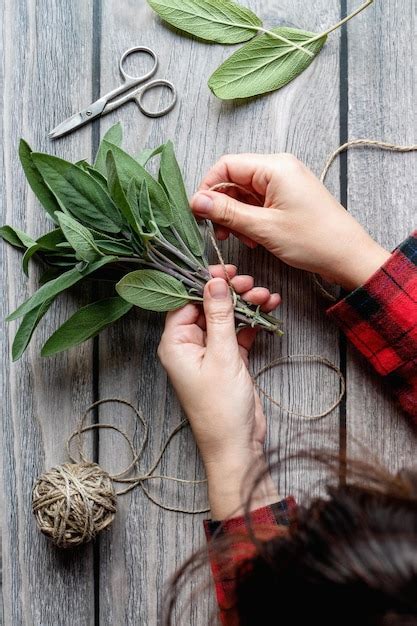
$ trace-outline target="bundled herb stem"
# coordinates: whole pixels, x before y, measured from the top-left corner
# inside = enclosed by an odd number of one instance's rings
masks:
[[[305,70],[319,53],[326,42],[328,35],[346,23],[372,4],[374,0],[367,0],[350,14],[319,34],[293,28],[281,26],[268,29],[264,28],[261,20],[253,11],[231,0],[148,0],[149,4],[162,19],[176,28],[206,41],[227,44],[246,43],[229,57],[209,78],[208,85],[216,96],[225,100],[251,97],[279,89],[294,79]]]
[[[44,267],[40,288],[9,316],[8,320],[22,318],[12,349],[13,360],[19,358],[25,350],[35,329],[58,295],[80,282],[89,279],[110,282],[116,291],[112,296],[92,303],[80,309],[52,334],[43,347],[40,354],[47,356],[67,349],[89,339],[127,313],[135,305],[147,310],[162,311],[174,310],[190,302],[202,302],[205,284],[211,277],[202,233],[190,209],[184,184],[171,141],[153,150],[146,150],[135,159],[120,148],[122,133],[120,124],[116,124],[105,134],[93,166],[84,160],[73,164],[51,155],[33,152],[22,139],[19,151],[22,164],[29,183],[54,224],[54,229],[35,240],[24,232],[10,226],[1,227],[0,234],[8,243],[24,250],[23,269],[27,275],[29,259],[37,259]],[[255,325],[281,335],[278,321],[247,302],[233,292],[237,325]],[[160,154],[159,178],[154,178],[145,167],[148,160]]]

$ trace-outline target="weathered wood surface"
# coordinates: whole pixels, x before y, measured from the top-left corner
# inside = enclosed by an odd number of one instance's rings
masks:
[[[416,144],[417,140],[417,118],[415,114],[415,104],[417,96],[417,69],[412,60],[416,58],[417,48],[414,35],[417,24],[417,4],[409,1],[376,3],[363,19],[352,25],[348,33],[349,82],[349,138],[373,138],[404,145]],[[348,209],[386,249],[393,250],[416,227],[416,153],[400,154],[363,148],[351,151],[348,158],[349,185],[348,190]],[[416,464],[417,445],[415,436],[379,380],[353,351],[348,352],[347,371],[347,384],[348,442],[353,453],[355,440],[371,449],[374,454],[393,469]],[[396,44],[392,46],[392,38],[384,36],[390,31],[402,34],[395,38]],[[350,0],[350,9],[356,4]]]
[[[100,135],[119,118],[123,122],[127,149],[136,150],[173,138],[191,194],[210,165],[225,152],[294,152],[319,174],[327,155],[339,144],[340,129],[348,123],[350,136],[366,135],[412,142],[417,135],[413,113],[415,73],[408,60],[413,44],[413,2],[406,3],[410,14],[401,18],[410,34],[394,49],[375,32],[385,32],[395,15],[393,8],[381,3],[353,22],[348,31],[349,53],[349,95],[345,87],[347,64],[342,63],[342,84],[340,88],[340,35],[334,34],[315,63],[303,75],[281,92],[239,105],[217,101],[205,85],[211,71],[231,52],[229,48],[198,43],[163,26],[143,0],[20,1],[3,5],[3,199],[4,221],[38,234],[46,224],[20,169],[16,153],[18,138],[23,135],[34,147],[73,159],[90,157]],[[150,466],[172,427],[181,420],[181,411],[155,354],[163,323],[162,316],[136,311],[100,337],[94,350],[91,343],[48,361],[38,357],[40,343],[75,307],[88,301],[90,294],[85,289],[60,299],[22,361],[10,366],[8,342],[16,329],[13,325],[4,328],[3,355],[3,573],[4,624],[43,626],[138,624],[153,626],[161,623],[164,586],[177,567],[204,542],[201,515],[193,516],[163,511],[150,503],[139,489],[119,499],[119,512],[112,528],[92,546],[70,554],[53,549],[35,529],[30,510],[30,490],[34,479],[43,469],[65,460],[64,443],[79,414],[96,397],[122,397],[141,407],[151,426],[149,443],[139,467],[142,472]],[[254,273],[257,282],[282,292],[284,302],[279,313],[288,331],[282,341],[260,336],[253,357],[254,371],[275,356],[298,353],[320,354],[339,364],[339,332],[324,319],[323,303],[305,274],[286,268],[261,251],[251,253],[234,242],[222,245],[225,256],[245,273]],[[134,45],[150,45],[161,56],[158,76],[169,78],[178,86],[180,101],[172,113],[156,121],[145,117],[131,104],[51,145],[46,136],[51,127],[100,93],[104,93],[120,82],[117,63],[123,50]],[[378,223],[376,215],[385,215],[380,228],[371,232],[392,248],[412,227],[412,156],[355,154],[349,157],[349,208],[372,230]],[[385,461],[400,463],[410,460],[415,444],[403,422],[358,358],[348,353],[348,432],[381,453]],[[334,376],[328,370],[306,364],[272,370],[262,377],[262,385],[285,405],[309,413],[331,403],[337,393]],[[302,421],[265,403],[269,419],[268,446],[281,448],[281,458],[305,446],[337,445],[344,407],[319,423]],[[338,21],[341,9],[339,0],[296,3],[290,1],[254,0],[247,4],[264,17],[267,25],[284,22],[316,31]],[[184,430],[172,443],[160,466],[163,473],[198,479],[204,475],[190,431]],[[207,590],[185,607],[189,594],[210,581],[207,570],[190,582],[179,601],[174,623],[198,625],[212,623],[213,597]],[[19,253],[2,246],[5,281],[4,315],[18,304],[37,283],[33,270],[29,287],[22,278]],[[299,462],[276,473],[281,493],[312,494],[323,471],[312,472]],[[157,497],[174,506],[205,506],[206,489],[155,483],[146,485]],[[110,471],[119,471],[129,462],[128,449],[118,437],[107,431],[98,437],[99,462]],[[113,421],[140,441],[142,433],[128,411],[104,405],[97,414],[100,421]],[[333,192],[339,194],[339,164],[335,165],[328,180]],[[340,119],[340,102],[350,101],[349,119]],[[372,64],[363,50],[371,41]],[[361,172],[377,163],[372,175]],[[402,187],[409,189],[407,206]],[[143,61],[130,69],[145,67]]]
[[[64,441],[74,428],[78,414],[92,400],[92,346],[87,344],[79,351],[48,360],[39,358],[39,349],[52,329],[67,318],[72,311],[88,301],[88,293],[81,289],[54,308],[23,359],[14,365],[10,363],[9,349],[17,324],[3,325],[2,352],[3,495],[3,591],[5,624],[68,624],[76,622],[85,626],[94,623],[93,547],[89,546],[79,552],[62,552],[51,547],[33,524],[30,491],[35,477],[46,468],[65,460]],[[2,181],[4,221],[39,236],[46,228],[48,223],[24,180],[17,153],[18,141],[21,135],[39,150],[49,150],[48,130],[71,111],[80,107],[91,94],[92,50],[92,2],[21,1],[2,3],[4,14],[2,22],[4,52],[2,93],[3,101],[3,156]],[[2,319],[32,292],[36,284],[37,274],[32,268],[29,284],[20,271],[21,255],[9,247],[1,246],[3,257],[2,274],[5,280],[2,301]],[[73,135],[53,148],[60,155],[71,158],[76,154],[91,155],[91,130]]]

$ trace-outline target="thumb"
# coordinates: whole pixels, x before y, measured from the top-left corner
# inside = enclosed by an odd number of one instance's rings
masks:
[[[239,352],[235,329],[234,314],[234,309],[229,287],[226,281],[221,278],[213,278],[206,283],[204,291],[204,300],[203,304],[206,321],[207,343],[207,351],[213,354],[233,356]]]
[[[254,206],[243,203],[225,194],[212,191],[197,192],[191,200],[191,206],[193,211],[197,217],[209,219],[214,222],[246,236],[255,241],[262,244],[269,229],[268,224],[270,216],[270,210],[263,207]]]

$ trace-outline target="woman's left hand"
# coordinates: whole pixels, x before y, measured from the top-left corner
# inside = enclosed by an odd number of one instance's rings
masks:
[[[213,278],[205,285],[203,311],[198,305],[188,304],[180,309],[167,314],[165,328],[158,350],[158,355],[171,380],[180,402],[189,420],[206,469],[209,485],[209,495],[213,516],[223,517],[241,505],[240,490],[241,479],[250,466],[262,472],[266,467],[263,450],[266,431],[266,422],[261,403],[248,370],[248,355],[257,332],[256,328],[244,328],[236,336],[232,298],[221,266],[210,266]],[[280,302],[280,294],[271,294],[266,288],[253,287],[253,278],[249,276],[237,276],[235,266],[227,265],[227,270],[235,290],[246,300],[260,306],[265,313],[273,310]],[[269,474],[258,487],[253,501],[256,506],[264,505],[279,499]]]

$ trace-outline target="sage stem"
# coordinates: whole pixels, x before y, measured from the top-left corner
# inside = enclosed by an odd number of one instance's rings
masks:
[[[346,17],[325,31],[318,35],[310,39],[301,45],[308,45],[326,36],[346,23],[368,7],[375,0],[366,0],[366,2],[359,7],[354,11]]]

